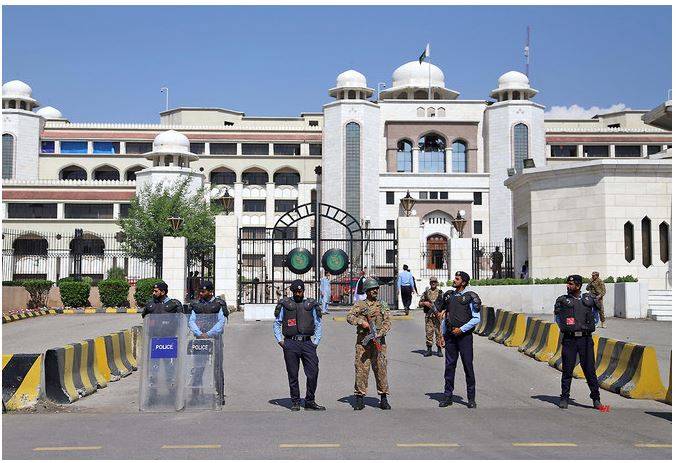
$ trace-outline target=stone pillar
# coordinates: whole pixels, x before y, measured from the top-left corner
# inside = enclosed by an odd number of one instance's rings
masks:
[[[452,165],[452,148],[446,148],[445,151],[445,173],[449,173],[453,172]]]
[[[615,156],[615,145],[613,144],[614,145],[609,145],[609,156],[610,158],[614,158]]]
[[[162,279],[167,284],[169,289],[168,294],[170,298],[174,298],[184,303],[187,292],[187,271],[186,267],[187,261],[187,254],[186,249],[188,240],[184,237],[172,237],[166,236],[163,238],[162,273]]]
[[[451,279],[455,274],[455,272],[462,270],[469,274],[471,277],[472,273],[472,238],[455,238],[450,240],[450,271]]]
[[[421,259],[420,226],[420,218],[415,215],[410,217],[398,217],[397,222],[398,256],[397,268],[400,272],[404,264],[408,265],[410,271],[416,279],[416,285],[421,293],[424,288],[420,273],[421,269],[420,263]],[[414,294],[410,309],[418,307],[419,297]],[[396,308],[403,309],[403,305],[401,305],[401,296],[399,295]]]
[[[223,297],[230,308],[237,306],[237,255],[238,225],[237,216],[231,214],[229,215],[220,214],[215,217],[215,245],[216,249],[215,254],[215,294]]]
[[[270,227],[274,226],[275,206],[275,183],[267,183],[266,186],[266,211],[265,209],[266,218],[265,222],[267,227]]]
[[[412,173],[418,173],[419,171],[419,157],[420,149],[418,148],[413,148],[412,151]]]

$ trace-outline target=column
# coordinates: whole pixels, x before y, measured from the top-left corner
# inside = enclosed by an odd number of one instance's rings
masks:
[[[271,227],[274,226],[274,219],[275,211],[274,213],[275,203],[275,183],[266,183],[266,209],[265,214],[266,218],[265,222],[267,227]]]
[[[452,167],[452,148],[446,148],[445,151],[445,173],[449,173],[453,172]],[[469,153],[467,153],[468,159],[467,159],[469,162]]]
[[[234,185],[234,216],[240,217],[243,211],[243,205],[242,194],[243,184],[240,182],[236,182]]]
[[[402,269],[404,264],[408,265],[410,271],[416,279],[416,285],[419,289],[423,289],[420,277],[421,267],[420,263],[421,259],[420,226],[420,218],[415,215],[410,217],[398,217],[397,222],[398,256],[397,269]],[[414,292],[411,308],[418,307],[419,298]],[[404,308],[401,305],[401,296],[398,294],[397,308]]]
[[[268,154],[269,156],[273,156],[274,154],[274,145],[273,143],[269,143],[268,146]]]
[[[472,238],[454,238],[450,240],[450,266],[453,276],[456,271],[462,270],[471,275],[472,273]]]
[[[615,156],[615,145],[613,144],[611,145],[609,145],[609,156],[610,158],[614,158]]]
[[[242,143],[237,143],[236,146],[236,154],[237,156],[241,156],[242,154]]]
[[[648,146],[646,144],[642,144],[641,147],[641,157],[646,157],[648,156],[648,152],[647,150]]]
[[[205,142],[205,146],[203,155],[210,155],[210,144],[209,142]]]
[[[57,203],[57,219],[64,219],[65,217],[65,203]]]
[[[93,141],[89,140],[91,141],[87,141],[87,153],[92,154],[94,150],[93,149]]]
[[[418,173],[419,171],[419,157],[420,149],[418,148],[413,148],[412,153],[412,164],[413,162],[412,171],[414,173]]]
[[[120,144],[120,153],[118,154],[125,155],[126,155],[126,141],[121,141]]]
[[[187,252],[186,254],[187,240],[185,237],[172,237],[166,236],[163,238],[162,269],[162,279],[168,286],[169,290],[168,294],[170,298],[174,298],[184,303],[187,292],[187,271],[186,267],[187,261]]]
[[[120,204],[118,203],[113,203],[113,219],[119,219],[120,215]]]
[[[215,218],[215,245],[216,249],[215,254],[215,294],[224,298],[229,308],[237,306],[237,255],[238,223],[237,216],[233,215],[218,214]]]
[[[580,158],[584,157],[583,145],[577,145],[576,156],[576,157]]]

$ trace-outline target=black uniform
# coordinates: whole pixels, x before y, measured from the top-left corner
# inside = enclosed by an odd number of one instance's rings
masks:
[[[315,332],[315,326],[314,317],[321,318],[321,306],[313,299],[307,298],[300,302],[296,302],[293,298],[285,297],[278,302],[275,311],[276,323],[280,323],[284,342],[283,351],[288,378],[291,398],[294,403],[300,403],[300,392],[298,379],[299,367],[301,360],[307,381],[305,402],[314,402],[319,370],[319,361],[316,351],[317,347],[311,339]]]
[[[562,362],[561,399],[568,399],[577,356],[579,353],[580,363],[590,390],[590,399],[595,400],[600,400],[599,386],[595,368],[594,342],[593,344],[592,334],[595,329],[596,317],[598,312],[594,298],[590,294],[586,293],[577,298],[567,294],[557,298],[554,310],[557,322],[562,333]]]

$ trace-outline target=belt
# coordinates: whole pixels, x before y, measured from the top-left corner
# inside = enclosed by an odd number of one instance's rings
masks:
[[[293,336],[285,336],[285,339],[291,339],[297,341],[304,341],[311,340],[311,335],[297,335]]]

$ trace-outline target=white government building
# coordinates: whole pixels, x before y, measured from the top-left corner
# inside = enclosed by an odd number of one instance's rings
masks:
[[[357,217],[365,227],[394,229],[404,211],[399,201],[409,192],[415,200],[414,213],[420,220],[421,263],[413,267],[449,274],[457,269],[447,267],[449,243],[459,237],[451,222],[461,210],[466,221],[463,238],[478,238],[484,247],[514,237],[514,265],[516,276],[527,259],[531,278],[600,271],[602,275],[633,275],[649,281],[651,289],[670,289],[671,249],[671,101],[652,111],[629,110],[582,119],[546,120],[544,106],[536,102],[538,93],[525,74],[512,70],[499,77],[495,89],[486,89],[487,100],[463,100],[458,91],[447,87],[444,74],[438,66],[411,61],[394,70],[390,87],[376,93],[363,74],[351,69],[340,74],[321,112],[302,113],[299,117],[258,117],[223,108],[181,107],[161,112],[159,124],[124,124],[73,122],[52,106],[41,107],[28,84],[15,80],[3,84],[2,211],[5,229],[26,231],[14,241],[41,239],[44,232],[69,234],[81,227],[89,238],[118,231],[117,219],[127,214],[130,200],[142,183],[181,171],[194,187],[227,188],[234,198],[234,213],[241,228],[273,227],[280,216],[297,205],[312,201],[319,190],[321,199]],[[4,280],[32,272],[3,267]],[[4,242],[6,251],[20,253],[21,245]]]

